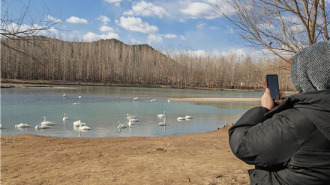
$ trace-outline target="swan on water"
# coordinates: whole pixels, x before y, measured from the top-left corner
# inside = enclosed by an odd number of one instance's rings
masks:
[[[46,116],[43,116],[44,120],[44,121],[41,122],[41,125],[52,126],[56,124],[50,121],[47,121],[46,118]]]
[[[64,121],[68,119],[68,116],[67,118],[66,113],[64,113],[63,120]]]
[[[31,126],[25,123],[19,123],[21,124],[17,124],[16,123],[15,128],[27,128]]]
[[[79,99],[83,98],[81,97],[83,96],[78,96]]]
[[[163,122],[158,123],[159,126],[166,126],[166,117],[165,117]]]
[[[158,118],[162,118],[166,117],[166,113],[165,110],[163,114],[158,114],[157,116]]]
[[[127,113],[127,120],[133,119],[137,119],[137,117],[135,116],[133,116]]]
[[[73,122],[73,124],[74,127],[79,127],[81,125],[85,125],[85,123],[82,123],[81,120],[80,120]]]
[[[185,117],[178,117],[177,119],[178,121],[182,121],[185,120]]]
[[[150,102],[154,102],[158,99],[156,98],[152,99],[151,98]]]
[[[133,100],[134,101],[138,101],[138,97],[134,97]]]
[[[132,119],[129,119],[128,124],[129,128],[132,128]]]
[[[122,124],[119,120],[118,122],[119,123],[118,128],[119,129],[126,128],[126,125]]]
[[[46,129],[50,128],[50,126],[44,125],[38,124],[40,125],[35,126],[36,131],[37,130],[42,129]]]
[[[80,126],[78,127],[80,131],[81,130],[90,130],[91,128],[85,125],[84,127],[82,124],[82,122],[80,122]]]
[[[134,122],[139,122],[139,119],[135,118],[132,118],[131,121]]]
[[[186,121],[187,120],[192,119],[192,116],[186,115],[188,116],[185,116]]]
[[[66,96],[66,94],[63,94],[64,99]]]

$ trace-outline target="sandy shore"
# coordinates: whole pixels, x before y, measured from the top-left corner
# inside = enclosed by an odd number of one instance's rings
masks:
[[[64,138],[48,137],[33,135],[24,135],[2,136],[1,141],[1,184],[87,184],[166,184],[170,185],[177,184],[203,184],[208,185],[249,184],[248,176],[246,171],[252,167],[237,159],[231,152],[228,143],[228,126],[219,130],[200,134],[193,134],[165,137],[133,137],[121,138],[117,137],[111,138]]]

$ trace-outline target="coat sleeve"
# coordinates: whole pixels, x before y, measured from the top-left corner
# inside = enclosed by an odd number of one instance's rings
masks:
[[[265,108],[261,107],[256,107],[247,111],[229,130],[229,142],[232,152],[240,159],[249,164],[255,165],[259,167],[267,168],[271,168],[285,166],[292,156],[299,148],[311,135],[315,131],[315,126],[302,114],[298,110],[292,109],[275,114],[270,118],[263,116],[269,111]]]

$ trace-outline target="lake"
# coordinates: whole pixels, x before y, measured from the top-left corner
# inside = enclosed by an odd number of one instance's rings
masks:
[[[1,125],[2,123],[1,135],[30,134],[34,134],[46,136],[67,137],[126,137],[139,136],[146,137],[167,136],[197,133],[201,133],[214,130],[228,123],[233,123],[250,108],[261,105],[257,102],[188,102],[168,101],[168,99],[186,97],[224,97],[257,98],[261,97],[263,92],[231,91],[222,91],[187,89],[156,88],[117,87],[97,86],[55,86],[52,88],[7,88],[1,89]],[[139,121],[132,124],[132,128],[118,129],[118,120],[127,126],[127,114],[136,116]],[[43,120],[43,116],[56,124],[48,129],[36,130],[35,126],[40,124]],[[73,126],[73,121],[81,120],[92,129],[87,131],[81,131]],[[166,110],[166,126],[158,126],[159,122],[164,120],[156,116],[162,113]],[[187,115],[192,116],[191,120],[177,121],[177,117]],[[15,128],[15,124],[26,123],[32,126],[28,128]],[[65,112],[68,118],[63,122],[63,116]],[[138,97],[138,101],[133,101],[134,97]]]

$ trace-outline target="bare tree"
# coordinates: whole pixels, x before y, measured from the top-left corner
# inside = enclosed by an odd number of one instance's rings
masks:
[[[266,49],[286,62],[290,62],[290,56],[300,51],[302,48],[320,41],[329,41],[329,31],[330,19],[329,15],[330,11],[330,4],[324,0],[226,0],[218,4],[217,8],[218,12],[226,17],[230,22],[236,26],[240,32],[240,37],[251,45],[260,49]]]
[[[1,45],[9,48],[16,51],[24,54],[29,55],[24,49],[24,47],[17,47],[13,48],[13,47],[7,44],[6,40],[18,41],[19,40],[24,40],[28,42],[33,42],[26,36],[32,36],[39,35],[44,32],[55,27],[53,26],[60,22],[54,22],[45,18],[41,18],[40,20],[32,19],[27,21],[31,22],[28,25],[23,22],[25,22],[30,10],[30,0],[24,2],[16,1],[22,5],[21,7],[20,14],[14,14],[11,10],[19,7],[12,7],[15,1],[11,0],[1,0],[1,23],[0,27]]]

